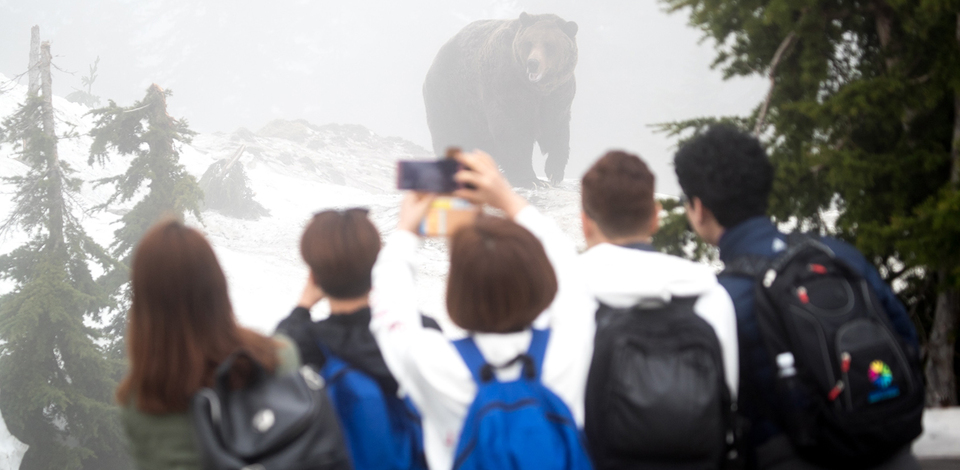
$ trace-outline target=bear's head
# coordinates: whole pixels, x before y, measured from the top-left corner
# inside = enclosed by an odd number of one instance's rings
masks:
[[[539,91],[549,93],[572,79],[578,58],[578,50],[576,42],[577,24],[571,21],[566,21],[553,14],[531,15],[524,12],[519,17],[519,29],[513,42],[514,56],[519,69],[523,72],[524,80]]]

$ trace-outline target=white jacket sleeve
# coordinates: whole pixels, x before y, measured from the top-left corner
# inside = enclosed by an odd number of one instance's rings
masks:
[[[402,388],[419,408],[430,408],[431,416],[444,416],[471,403],[476,389],[470,373],[452,344],[440,331],[423,327],[417,305],[415,282],[415,257],[420,239],[412,233],[399,230],[389,236],[379,255],[372,272],[371,310],[372,314],[370,327],[388,367]]]
[[[739,370],[739,350],[736,317],[733,303],[725,289],[718,282],[714,287],[700,297],[694,307],[695,312],[713,327],[720,343],[724,366],[725,378],[734,400],[738,392]]]
[[[535,324],[536,328],[550,326],[551,334],[546,353],[542,378],[545,384],[567,403],[579,427],[583,425],[586,380],[593,352],[593,342],[595,331],[595,314],[597,306],[594,296],[589,293],[586,284],[577,269],[577,252],[573,243],[554,221],[540,213],[533,206],[528,206],[516,215],[515,221],[535,235],[540,240],[555,271],[558,283],[557,295],[550,306]]]

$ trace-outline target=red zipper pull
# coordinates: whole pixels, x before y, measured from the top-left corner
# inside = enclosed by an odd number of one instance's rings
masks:
[[[837,399],[845,387],[843,381],[841,380],[836,383],[836,384],[831,390],[828,395],[828,398],[831,402]]]
[[[810,264],[808,269],[812,272],[819,274],[826,274],[827,270],[825,266],[818,264]]]
[[[851,362],[851,355],[847,352],[843,352],[841,355],[841,372],[846,373],[849,371]]]
[[[805,287],[801,286],[799,287],[798,287],[796,292],[799,299],[801,303],[805,304],[809,303],[809,299],[807,291]]]

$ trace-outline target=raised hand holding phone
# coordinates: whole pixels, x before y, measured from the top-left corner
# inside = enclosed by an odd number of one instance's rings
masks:
[[[418,235],[418,229],[420,225],[436,196],[435,194],[410,191],[405,194],[401,204],[398,225],[398,229],[408,231]]]
[[[463,167],[454,176],[455,181],[462,187],[453,192],[453,196],[465,199],[476,204],[486,204],[503,211],[511,218],[515,217],[519,212],[529,204],[526,200],[516,193],[511,185],[500,171],[494,159],[488,154],[478,150],[468,153],[458,153],[454,157]]]

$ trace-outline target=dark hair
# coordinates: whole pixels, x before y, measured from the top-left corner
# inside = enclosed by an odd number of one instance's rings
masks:
[[[606,237],[623,237],[635,235],[645,230],[656,208],[654,196],[655,177],[644,162],[637,156],[621,151],[610,151],[600,158],[584,175],[581,182],[582,210],[596,223]]]
[[[728,125],[713,125],[703,134],[693,138],[679,148],[674,159],[675,170],[682,190],[689,198],[697,197],[714,215],[720,225],[727,228],[732,227],[749,218],[766,214],[773,178],[774,170],[765,151],[757,139]]]
[[[346,299],[363,296],[371,290],[371,271],[381,247],[381,240],[378,231],[368,218],[366,209],[357,209],[342,211],[329,210],[315,214],[305,229],[301,241],[301,255],[310,268],[316,283],[331,298]]]
[[[450,246],[450,269],[447,286],[446,303],[450,319],[460,327],[472,331],[495,333],[519,331],[527,327],[549,306],[557,292],[557,279],[552,266],[539,240],[526,229],[510,220],[481,214],[474,224],[463,227],[452,236]]]
[[[132,265],[132,287],[133,295],[126,338],[130,366],[127,374],[117,389],[117,400],[126,406],[133,398],[139,410],[153,414],[186,412],[192,394],[206,386],[211,386],[216,366],[234,352],[243,348],[270,371],[274,370],[278,361],[276,351],[278,345],[273,340],[238,326],[235,320],[227,291],[226,279],[211,247],[200,233],[175,220],[165,220],[154,225],[138,243]],[[249,361],[240,360],[234,368],[231,379],[233,386],[240,386],[248,380],[252,370]]]

